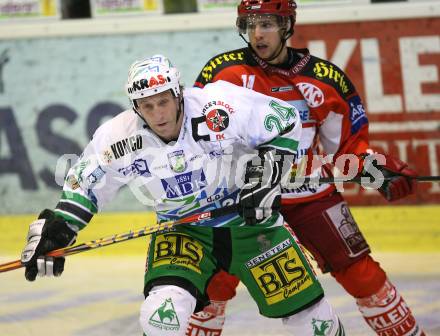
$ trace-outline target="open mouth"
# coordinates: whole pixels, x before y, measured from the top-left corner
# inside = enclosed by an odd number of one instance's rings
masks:
[[[268,46],[265,44],[260,43],[256,44],[256,49],[259,51],[264,51],[268,49]]]
[[[268,52],[269,48],[270,47],[266,44],[265,44],[260,43],[255,46],[255,52],[256,50],[259,54],[263,55]]]

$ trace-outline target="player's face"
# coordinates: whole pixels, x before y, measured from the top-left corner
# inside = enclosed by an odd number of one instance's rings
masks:
[[[152,131],[164,140],[169,141],[177,138],[179,134],[183,119],[181,114],[178,121],[176,118],[179,106],[179,100],[174,96],[170,90],[148,97],[137,100],[138,110],[139,112],[148,124]]]
[[[281,35],[283,31],[279,25],[276,16],[272,15],[264,15],[257,18],[252,24],[248,24],[247,28],[248,30],[249,41],[253,49],[261,59],[270,59],[279,52],[282,45]],[[268,62],[272,64],[278,64],[284,62],[287,58],[287,49],[284,45],[282,52],[273,60]]]

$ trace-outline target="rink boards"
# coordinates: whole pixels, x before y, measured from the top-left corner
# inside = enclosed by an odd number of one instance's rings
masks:
[[[440,206],[431,205],[428,206],[351,207],[351,211],[361,230],[366,237],[374,251],[381,252],[440,252]],[[101,213],[95,216],[86,228],[80,232],[77,242],[83,242],[155,224],[155,215],[150,212],[138,212],[124,213]],[[23,244],[29,223],[35,218],[37,214],[26,215],[0,216],[0,255],[19,255]],[[143,254],[145,250],[145,238],[140,239],[86,253],[86,255],[96,255]]]

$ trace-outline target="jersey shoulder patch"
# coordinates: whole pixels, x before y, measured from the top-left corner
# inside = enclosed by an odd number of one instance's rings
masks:
[[[249,56],[248,55],[247,48],[242,48],[234,50],[225,52],[217,55],[211,58],[205,65],[199,74],[196,80],[196,86],[200,86],[202,87],[207,84],[210,83],[217,74],[231,66],[244,64],[248,63]]]
[[[354,86],[351,81],[343,71],[337,66],[329,61],[318,58],[319,57],[312,56],[310,61],[304,69],[302,70],[301,75],[311,77],[327,84],[332,87],[345,99],[352,95],[355,91]]]

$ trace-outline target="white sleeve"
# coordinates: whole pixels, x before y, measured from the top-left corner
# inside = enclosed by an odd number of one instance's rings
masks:
[[[71,224],[83,229],[90,221],[95,213],[96,213],[106,204],[113,199],[117,192],[123,185],[128,183],[128,179],[116,171],[112,165],[106,152],[110,150],[109,141],[105,129],[102,125],[95,134],[92,140],[86,147],[83,153],[73,167],[69,170],[63,187],[63,191],[60,199],[55,209],[55,213],[63,218]]]

